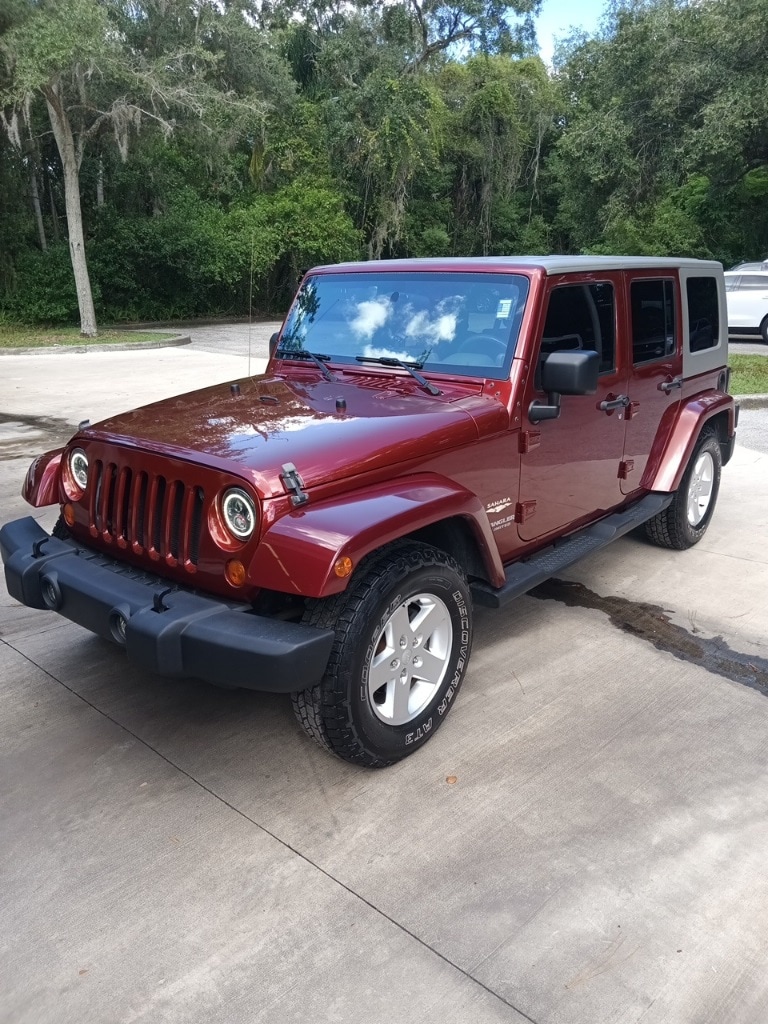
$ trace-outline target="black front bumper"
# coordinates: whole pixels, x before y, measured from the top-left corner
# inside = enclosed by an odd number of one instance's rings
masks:
[[[28,607],[53,610],[95,633],[124,646],[130,659],[141,667],[166,676],[193,677],[219,685],[273,692],[299,691],[317,683],[325,671],[334,637],[333,631],[255,615],[248,606],[205,596],[173,585],[160,578],[47,534],[31,516],[6,524],[0,531],[0,548],[9,595]]]

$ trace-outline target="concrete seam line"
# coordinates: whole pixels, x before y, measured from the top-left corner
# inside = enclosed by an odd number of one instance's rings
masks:
[[[391,924],[466,978],[511,1009],[531,1024],[538,1024],[534,1019],[411,931],[314,861],[214,791],[141,737],[73,689],[7,640],[0,638],[0,642],[8,647],[87,706],[130,736],[188,779],[195,785],[268,836]]]

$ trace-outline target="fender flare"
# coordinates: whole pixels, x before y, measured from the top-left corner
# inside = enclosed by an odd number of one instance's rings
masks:
[[[698,438],[704,425],[715,417],[725,412],[728,414],[728,438],[732,437],[735,431],[735,403],[733,397],[723,392],[715,392],[698,396],[682,403],[663,451],[658,458],[648,485],[649,490],[671,493],[677,490]]]
[[[22,489],[22,495],[27,502],[34,507],[40,507],[56,504],[60,502],[59,481],[59,470],[64,448],[62,447],[45,453],[35,458],[28,469]]]
[[[345,590],[351,576],[339,578],[333,570],[339,557],[350,557],[354,569],[367,554],[389,543],[447,518],[460,517],[467,522],[476,540],[492,584],[499,587],[504,578],[503,568],[487,515],[478,496],[450,480],[437,475],[424,473],[370,486],[295,510],[277,520],[262,536],[248,571],[249,583],[258,587],[311,597],[324,597]]]

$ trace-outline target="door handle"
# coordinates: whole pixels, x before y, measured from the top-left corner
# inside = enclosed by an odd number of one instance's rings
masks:
[[[629,397],[624,395],[620,395],[615,398],[609,398],[600,402],[598,407],[601,411],[608,412],[618,409],[628,407],[630,403]]]
[[[679,377],[669,381],[662,382],[658,385],[658,389],[668,394],[675,389],[682,388],[683,384],[683,379]]]

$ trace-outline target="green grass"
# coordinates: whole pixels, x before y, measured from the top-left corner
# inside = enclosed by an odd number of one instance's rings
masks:
[[[731,371],[730,392],[735,395],[768,394],[768,355],[730,355],[729,360]]]
[[[81,346],[91,344],[108,344],[166,340],[174,335],[158,332],[131,332],[112,330],[100,331],[97,338],[82,338],[77,327],[67,328],[44,328],[0,323],[0,348],[4,349],[64,346]]]

